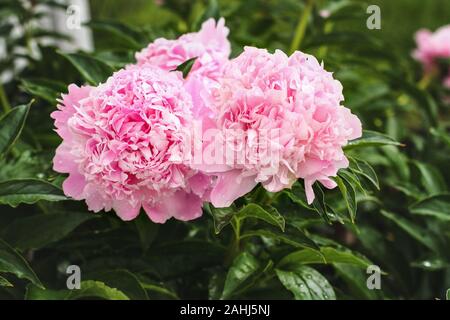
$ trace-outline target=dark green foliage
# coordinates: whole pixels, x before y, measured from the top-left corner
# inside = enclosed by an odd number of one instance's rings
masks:
[[[53,122],[49,115],[56,107],[56,100],[70,83],[101,83],[114,71],[134,61],[134,53],[158,36],[175,37],[185,32],[196,30],[205,18],[225,16],[235,57],[245,44],[289,51],[306,1],[290,0],[214,1],[166,0],[161,7],[151,1],[91,1],[94,20],[87,25],[94,30],[96,51],[92,53],[62,53],[52,46],[37,43],[38,56],[30,48],[30,43],[44,36],[61,40],[64,36],[32,27],[40,12],[22,6],[20,1],[0,0],[0,33],[7,41],[7,57],[0,60],[1,70],[14,72],[13,78],[0,86],[2,113],[0,117],[0,298],[17,299],[181,299],[295,298],[300,299],[445,299],[450,285],[450,132],[449,106],[442,101],[444,93],[437,80],[425,88],[419,86],[421,68],[411,57],[413,31],[422,27],[428,11],[432,28],[438,27],[438,18],[450,15],[445,1],[373,1],[381,6],[383,25],[381,32],[365,29],[367,3],[354,0],[316,1],[307,22],[304,37],[295,43],[299,49],[316,56],[344,85],[345,105],[360,117],[366,130],[363,137],[350,143],[345,149],[351,165],[336,177],[338,188],[331,191],[314,184],[316,199],[310,206],[306,202],[302,180],[297,181],[292,188],[275,194],[269,193],[259,186],[228,208],[221,210],[205,204],[203,217],[192,222],[170,221],[163,225],[153,224],[143,213],[133,222],[123,222],[111,212],[90,213],[84,203],[67,200],[60,187],[64,177],[52,171],[51,159],[60,141],[53,129]],[[82,290],[72,291],[66,288],[67,265],[80,265]],[[377,264],[383,272],[381,290],[368,290],[366,267]],[[27,31],[19,38],[11,38],[9,16],[14,16]],[[195,60],[190,59],[178,68],[186,77]],[[27,65],[21,72],[12,68],[16,59],[26,59]],[[394,12],[411,22],[407,25],[389,17]],[[319,15],[319,9],[330,9],[331,16],[326,20]],[[17,47],[26,52],[18,56]]]

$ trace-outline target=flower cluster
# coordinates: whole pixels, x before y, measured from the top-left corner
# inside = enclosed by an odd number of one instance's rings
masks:
[[[446,59],[450,60],[450,25],[439,28],[434,33],[430,31],[422,29],[416,33],[416,37],[417,49],[413,52],[413,56],[424,65],[424,71],[428,74],[435,71],[438,66],[438,59]],[[446,69],[443,83],[443,85],[450,88],[450,66],[447,71]]]
[[[312,184],[317,181],[328,188],[335,188],[335,182],[331,179],[339,169],[349,166],[342,147],[350,140],[361,136],[361,124],[358,118],[342,105],[342,85],[312,56],[296,52],[289,57],[278,49],[273,55],[262,49],[248,47],[235,59],[229,60],[230,45],[227,39],[228,31],[222,18],[217,23],[212,18],[203,24],[199,32],[186,34],[175,40],[157,39],[136,55],[137,63],[115,73],[105,82],[96,87],[71,85],[52,116],[55,120],[56,131],[64,140],[55,153],[54,171],[70,174],[62,186],[66,195],[78,200],[84,199],[91,211],[114,210],[122,220],[135,219],[142,207],[152,221],[162,223],[172,217],[181,220],[190,220],[201,216],[203,202],[209,202],[218,207],[226,207],[261,183],[268,191],[276,192],[289,187],[299,178],[304,180],[307,198],[310,204],[314,198]],[[197,58],[186,79],[178,72],[171,72],[190,58]],[[196,128],[200,128],[201,137],[196,139]]]

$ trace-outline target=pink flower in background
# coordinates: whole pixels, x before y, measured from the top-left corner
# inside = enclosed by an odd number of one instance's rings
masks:
[[[167,72],[156,67],[146,66],[131,66],[112,75],[107,82],[96,87],[79,87],[70,85],[68,94],[64,95],[58,110],[52,113],[58,133],[64,140],[58,148],[54,160],[54,171],[70,174],[63,184],[65,194],[77,200],[85,199],[90,210],[95,211],[114,209],[119,217],[126,221],[136,217],[142,206],[152,221],[162,223],[172,217],[182,220],[192,220],[202,215],[202,202],[207,200],[211,179],[179,161],[181,155],[190,144],[186,141],[192,126],[192,99],[184,89],[181,81],[176,74]]]
[[[428,30],[423,29],[418,31],[415,37],[417,45],[417,49],[413,53],[414,58],[421,62],[423,64],[425,72],[431,72],[437,65],[437,60],[441,58],[442,59],[450,58],[450,25],[444,26],[435,31],[434,33]],[[444,79],[444,85],[449,87],[450,71],[449,70],[447,79]]]
[[[220,80],[220,89],[213,90],[214,107],[217,114],[217,126],[223,134],[215,140],[223,143],[225,149],[236,148],[235,140],[230,141],[229,131],[241,130],[248,133],[245,143],[253,152],[241,152],[240,156],[247,157],[243,163],[223,167],[219,173],[217,167],[204,165],[203,170],[217,173],[217,182],[211,193],[211,202],[218,207],[225,207],[260,183],[269,191],[276,192],[289,187],[299,178],[303,177],[308,203],[314,200],[312,185],[316,180],[328,188],[334,188],[337,184],[329,177],[336,176],[338,170],[349,165],[342,148],[350,140],[360,137],[362,133],[361,124],[358,118],[340,104],[343,99],[341,83],[333,78],[332,74],[324,70],[314,57],[297,51],[289,57],[279,50],[272,54],[263,49],[246,47],[242,54],[228,63]],[[265,135],[270,134],[269,143],[258,144],[252,137]],[[255,151],[266,154],[258,162],[248,157]]]
[[[200,31],[193,33],[188,33],[183,35],[177,39],[173,40],[162,38],[157,39],[142,50],[136,54],[137,65],[141,65],[148,64],[155,65],[165,70],[170,71],[175,69],[184,62],[192,58],[197,58],[185,82],[186,89],[191,93],[194,103],[194,116],[206,113],[212,116],[208,107],[209,103],[208,98],[211,89],[217,86],[217,80],[221,75],[224,64],[227,62],[230,52],[230,44],[227,38],[229,30],[225,25],[225,20],[222,18],[216,23],[214,19],[209,19],[202,24]],[[179,75],[181,79],[181,73]]]

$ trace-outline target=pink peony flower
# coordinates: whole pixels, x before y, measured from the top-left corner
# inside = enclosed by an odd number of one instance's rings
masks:
[[[220,89],[213,90],[214,107],[217,114],[217,126],[220,131],[215,137],[214,144],[225,151],[217,152],[223,155],[236,150],[235,156],[241,159],[220,169],[216,166],[203,165],[203,170],[217,173],[217,182],[211,193],[211,202],[218,207],[225,207],[260,183],[270,192],[276,192],[289,187],[299,178],[303,178],[308,202],[312,203],[314,196],[312,185],[316,180],[328,188],[334,188],[337,184],[329,177],[336,176],[338,170],[349,165],[342,148],[350,140],[360,137],[362,133],[360,120],[346,108],[340,105],[343,98],[341,83],[333,78],[332,74],[324,70],[314,57],[297,51],[289,57],[279,50],[272,54],[263,49],[246,47],[243,53],[228,64],[225,68],[223,77],[220,81]],[[225,155],[221,163],[229,163]],[[241,135],[241,139],[235,139],[235,135]],[[243,140],[245,149],[241,149]]]
[[[199,32],[185,34],[175,40],[170,40],[163,38],[159,38],[142,50],[136,54],[137,65],[151,64],[168,71],[174,70],[182,63],[192,58],[197,58],[185,82],[186,89],[191,93],[195,107],[194,112],[195,118],[199,115],[206,116],[206,115],[213,116],[208,107],[209,103],[208,99],[211,89],[217,86],[217,80],[221,75],[224,64],[227,62],[230,52],[230,44],[227,38],[229,31],[225,26],[225,21],[222,17],[217,23],[212,18],[204,22]]]
[[[437,59],[444,58],[450,58],[450,25],[439,28],[433,34],[431,31],[423,29],[418,31],[415,37],[417,45],[417,49],[413,53],[413,57],[423,64],[425,72],[430,73],[437,65]],[[444,79],[444,85],[449,87],[450,70],[449,70],[447,79]]]
[[[230,44],[227,39],[229,31],[225,26],[225,22],[222,17],[217,23],[212,18],[203,23],[200,31],[195,33],[187,33],[175,40],[168,40],[164,38],[159,38],[136,54],[137,65],[142,65],[148,63],[159,66],[161,68],[168,71],[173,70],[179,65],[191,58],[197,57],[190,74],[199,74],[210,79],[216,80],[220,75],[223,65],[228,59],[230,52]]]
[[[172,217],[182,220],[192,220],[202,215],[202,203],[207,200],[211,179],[179,161],[180,157],[190,145],[187,141],[193,120],[191,111],[192,99],[184,89],[182,83],[175,74],[150,66],[131,66],[113,74],[105,83],[95,87],[70,85],[68,94],[63,96],[57,111],[53,112],[51,116],[55,119],[56,130],[63,140],[62,144],[58,147],[54,160],[54,171],[70,174],[63,184],[63,188],[66,195],[78,200],[85,199],[90,211],[96,211],[114,209],[119,217],[125,220],[135,219],[142,206],[153,222],[162,223]]]

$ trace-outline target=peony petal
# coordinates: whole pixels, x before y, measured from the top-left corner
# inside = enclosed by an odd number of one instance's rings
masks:
[[[121,219],[125,221],[129,221],[135,218],[139,213],[141,205],[132,206],[128,200],[116,200],[114,201],[113,202],[113,207],[116,213]]]
[[[86,183],[85,179],[80,173],[76,172],[72,172],[69,176],[63,183],[63,190],[66,195],[71,197],[75,199],[75,200],[79,200],[83,199],[83,192],[86,185]]]
[[[232,170],[227,172],[220,174],[217,179],[217,183],[213,189],[211,193],[211,203],[216,207],[227,207],[231,205],[236,199],[244,195],[252,190],[257,184],[255,180],[255,176],[241,177],[241,170]]]
[[[151,220],[156,223],[165,223],[171,216],[167,211],[167,207],[166,209],[164,202],[157,205],[151,205],[144,203],[143,202],[143,207],[147,215],[150,219]]]
[[[307,198],[307,203],[310,205],[314,201],[315,197],[314,191],[313,190],[312,185],[314,182],[314,181],[309,179],[305,179],[304,181],[306,198]]]
[[[57,172],[64,173],[78,172],[78,166],[74,160],[74,156],[70,153],[71,149],[69,145],[67,143],[63,142],[56,150],[54,159],[53,160],[53,170]]]

